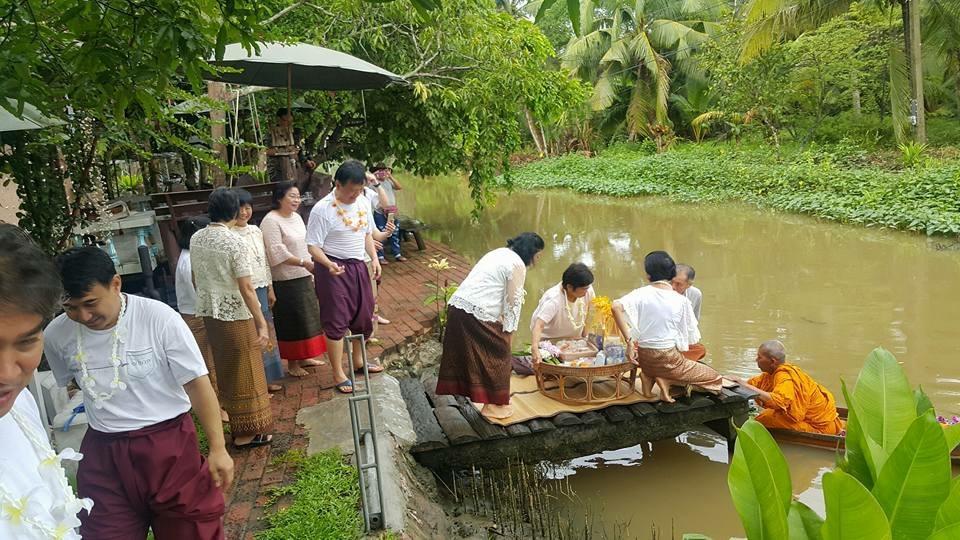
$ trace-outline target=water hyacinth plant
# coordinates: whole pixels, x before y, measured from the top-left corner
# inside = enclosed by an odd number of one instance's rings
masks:
[[[931,402],[921,389],[912,389],[901,367],[891,353],[879,347],[869,355],[852,392],[842,385],[849,411],[844,452],[835,470],[825,474],[822,480],[827,519],[822,519],[806,505],[793,499],[790,474],[785,458],[766,428],[754,420],[748,420],[739,431],[728,477],[731,496],[750,539],[833,540],[943,540],[960,538],[960,479],[951,478],[950,452],[960,443],[960,424],[939,423]]]

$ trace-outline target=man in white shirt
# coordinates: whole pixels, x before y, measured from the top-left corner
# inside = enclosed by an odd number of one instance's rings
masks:
[[[702,297],[702,293],[700,289],[693,285],[696,273],[693,267],[679,262],[676,266],[677,275],[671,280],[671,284],[675,291],[686,296],[691,303],[696,317],[698,321],[700,320]]]
[[[685,296],[690,302],[699,326],[700,320],[702,298],[702,294],[701,290],[693,285],[696,273],[693,267],[679,262],[676,266],[676,275],[671,281],[671,285],[676,292]],[[691,343],[690,347],[687,351],[683,351],[683,355],[687,358],[691,360],[697,361],[705,358],[707,352],[703,343]]]
[[[81,524],[77,514],[83,507],[89,512],[92,502],[77,499],[69,485],[59,459],[52,449],[35,400],[26,388],[39,364],[43,350],[43,327],[53,314],[61,296],[61,287],[52,262],[21,229],[9,224],[0,224],[0,442],[0,508],[0,539],[35,539],[60,538],[64,540],[76,540],[80,538],[75,529]],[[68,449],[60,455],[60,459],[79,459],[78,455]]]
[[[348,334],[363,334],[368,340],[373,329],[374,301],[371,280],[380,279],[381,266],[377,258],[373,236],[374,230],[370,201],[363,194],[366,181],[366,172],[363,164],[355,160],[346,160],[335,172],[335,189],[313,207],[306,228],[306,242],[314,264],[315,283],[329,358],[333,367],[336,387],[340,393],[353,393],[352,381],[342,372],[343,338]],[[353,350],[352,370],[363,369],[362,351],[357,343]],[[369,372],[382,372],[384,367],[370,363]],[[370,271],[366,265],[365,258],[370,258]]]
[[[161,302],[121,293],[121,281],[110,258],[96,247],[74,248],[59,256],[56,262],[66,294],[63,306],[66,311],[47,326],[44,352],[59,385],[65,386],[74,379],[82,391],[90,425],[80,449],[86,456],[78,471],[78,492],[94,501],[94,510],[81,522],[81,535],[99,540],[145,538],[149,527],[157,539],[222,539],[223,493],[233,479],[233,462],[226,450],[217,398],[207,376],[207,369],[192,333],[175,311]],[[206,461],[199,453],[195,428],[189,411],[195,410],[209,442],[210,451]]]

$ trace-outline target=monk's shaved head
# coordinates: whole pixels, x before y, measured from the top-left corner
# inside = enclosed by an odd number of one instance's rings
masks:
[[[786,358],[785,346],[778,340],[769,340],[762,343],[759,348],[761,353],[775,360],[779,363],[783,363]]]

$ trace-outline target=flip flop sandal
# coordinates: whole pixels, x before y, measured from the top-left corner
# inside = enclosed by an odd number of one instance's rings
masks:
[[[338,392],[345,394],[353,394],[353,383],[349,379],[345,381],[336,385],[335,387]]]
[[[233,445],[235,449],[240,450],[258,447],[267,445],[272,443],[273,436],[264,434],[257,434],[249,443],[238,445],[235,442]]]
[[[367,371],[370,373],[378,373],[383,372],[385,368],[381,365],[377,364],[367,363]],[[355,369],[354,373],[358,374],[363,373],[363,367]]]
[[[409,259],[403,256],[399,256],[394,259],[397,262],[405,262]]]

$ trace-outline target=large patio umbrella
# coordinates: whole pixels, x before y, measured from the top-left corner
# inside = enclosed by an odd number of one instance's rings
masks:
[[[406,83],[403,78],[391,72],[348,54],[322,47],[306,44],[289,44],[258,42],[259,54],[254,49],[249,53],[239,44],[231,44],[226,47],[222,60],[211,59],[210,63],[219,66],[243,69],[238,73],[220,73],[207,76],[208,80],[244,85],[254,85],[288,89],[288,106],[290,89],[295,88],[305,90],[358,90],[383,88],[392,83]]]
[[[0,107],[0,132],[20,131],[40,129],[65,124],[63,121],[45,116],[33,106],[28,103],[24,103],[22,115],[20,118],[9,112],[6,108]],[[16,109],[17,105],[16,101],[10,98],[6,98],[11,108]]]

